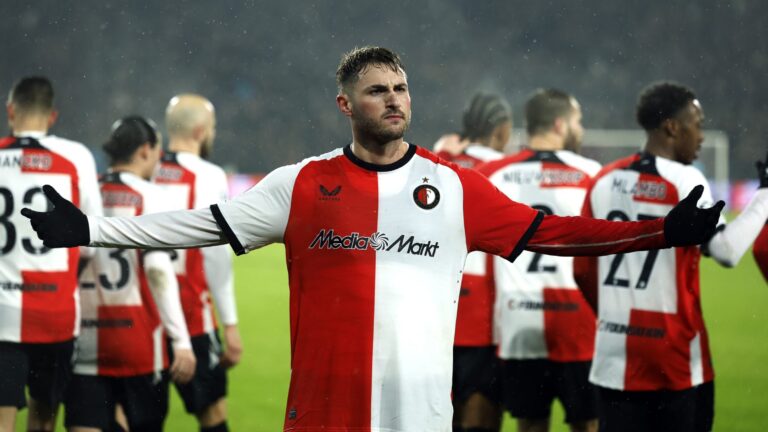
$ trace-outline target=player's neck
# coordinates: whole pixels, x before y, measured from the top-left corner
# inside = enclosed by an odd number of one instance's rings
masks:
[[[200,155],[200,143],[192,139],[186,138],[174,137],[170,138],[168,146],[169,151],[176,153],[182,152],[191,153],[196,155]]]
[[[356,157],[365,162],[376,165],[388,165],[396,162],[402,158],[407,153],[408,144],[401,138],[382,145],[382,144],[360,141],[356,139],[353,142],[351,148],[352,152]]]
[[[563,149],[563,139],[551,133],[530,136],[526,146],[535,151],[557,151]]]
[[[643,149],[645,152],[655,156],[664,158],[674,160],[674,154],[671,146],[663,137],[659,137],[652,134],[649,134],[648,138],[645,145]]]
[[[13,122],[11,128],[14,134],[17,134],[23,132],[40,132],[46,135],[49,127],[47,117],[33,116],[28,116],[30,117],[16,118]]]
[[[110,172],[123,172],[132,174],[136,176],[145,180],[149,179],[146,177],[143,169],[135,164],[129,163],[127,164],[116,164],[110,167]]]

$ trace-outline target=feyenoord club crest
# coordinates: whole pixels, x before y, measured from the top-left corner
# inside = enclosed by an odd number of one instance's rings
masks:
[[[439,191],[432,185],[423,184],[417,187],[416,187],[413,193],[413,197],[416,205],[423,209],[428,210],[433,209],[439,203],[440,197]]]

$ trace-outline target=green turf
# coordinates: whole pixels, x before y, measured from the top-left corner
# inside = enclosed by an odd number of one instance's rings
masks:
[[[768,361],[768,288],[759,273],[750,254],[734,269],[722,269],[706,258],[702,263],[703,306],[710,334],[716,373],[716,430],[739,431],[763,431],[768,411],[768,373],[764,369]],[[281,431],[289,374],[288,292],[283,247],[274,245],[235,259],[236,285],[244,348],[243,362],[229,373],[230,387],[229,408],[231,429],[237,431]],[[194,419],[184,413],[174,391],[166,431],[193,431],[197,428]],[[553,431],[565,431],[559,407],[553,417]],[[503,431],[515,431],[508,418]],[[21,431],[22,419],[17,430]]]

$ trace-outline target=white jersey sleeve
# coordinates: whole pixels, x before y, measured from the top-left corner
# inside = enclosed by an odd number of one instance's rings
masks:
[[[231,242],[235,253],[239,255],[275,242],[282,242],[286,227],[291,206],[291,198],[296,178],[306,161],[299,164],[282,167],[275,170],[269,174],[261,181],[249,190],[232,200],[213,206],[212,210],[217,221],[222,226],[222,230],[229,231]]]
[[[88,216],[90,239],[89,246],[161,249],[167,249],[201,247],[224,244],[226,241],[210,209],[195,209],[151,214],[134,217],[110,217]]]
[[[768,189],[759,189],[741,214],[728,224],[720,227],[718,231],[702,250],[725,267],[732,267],[736,265],[755,240],[768,219]]]

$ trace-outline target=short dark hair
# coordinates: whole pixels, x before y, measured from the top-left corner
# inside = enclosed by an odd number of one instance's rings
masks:
[[[365,46],[361,48],[357,47],[343,55],[336,72],[336,81],[339,88],[340,89],[351,83],[356,82],[360,74],[366,70],[370,65],[381,65],[389,68],[396,72],[400,70],[405,71],[405,68],[399,56],[394,52],[386,48],[371,46]]]
[[[115,122],[112,127],[112,132],[107,142],[103,144],[103,149],[110,159],[110,164],[123,163],[130,162],[133,155],[139,147],[148,141],[153,148],[159,143],[156,125],[153,121],[136,115],[132,115],[121,119]]]
[[[531,95],[525,105],[526,128],[528,135],[532,136],[544,132],[549,131],[554,125],[556,119],[569,115],[574,109],[573,102],[574,98],[571,94],[558,89],[550,88],[548,89],[538,89]]]
[[[54,91],[51,82],[47,78],[40,76],[31,76],[23,78],[13,85],[9,98],[9,103],[13,104],[17,110],[27,113],[49,113],[53,108]]]
[[[641,93],[637,104],[636,113],[636,117],[638,124],[647,131],[655,130],[660,127],[665,120],[676,117],[689,103],[697,98],[694,92],[690,89],[682,85],[672,82],[660,82],[649,85]]]
[[[471,100],[469,104],[464,111],[463,116],[463,128],[460,135],[462,139],[475,140],[490,137],[497,126],[507,121],[511,121],[512,117],[511,109],[509,105],[501,96],[483,93],[477,93]]]

